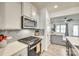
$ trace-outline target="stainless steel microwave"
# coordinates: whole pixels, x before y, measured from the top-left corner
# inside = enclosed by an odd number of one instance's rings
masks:
[[[22,29],[24,29],[28,28],[28,29],[32,28],[36,28],[37,26],[37,22],[34,20],[33,20],[30,18],[26,16],[22,16],[21,18],[22,22],[21,20],[22,24]]]

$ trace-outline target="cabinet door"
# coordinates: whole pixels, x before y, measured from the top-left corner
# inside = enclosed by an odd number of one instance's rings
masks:
[[[21,3],[17,2],[9,2],[11,3],[7,2],[9,3],[5,3],[5,29],[21,29]]]
[[[0,2],[0,29],[2,30],[4,27],[4,21],[5,23],[4,18],[5,18],[4,15],[5,14],[4,7],[4,3],[2,2]]]
[[[28,56],[28,52],[26,47],[25,49],[22,50],[13,55],[14,56]]]
[[[46,20],[45,16],[46,18],[45,14],[45,10],[40,10],[39,13],[39,17],[40,21],[39,19],[39,25],[40,29],[45,29],[46,21]]]
[[[54,44],[65,45],[65,42],[63,40],[63,36],[61,35],[51,35],[51,43]]]
[[[30,2],[23,2],[22,5],[22,15],[24,15],[30,17],[31,17],[31,14],[32,10],[31,12],[32,7],[30,6],[32,6]]]
[[[40,29],[40,22],[39,15],[38,13],[36,18],[37,24],[37,29]]]
[[[31,13],[33,20],[37,20],[37,11],[36,7],[32,5],[32,13]]]

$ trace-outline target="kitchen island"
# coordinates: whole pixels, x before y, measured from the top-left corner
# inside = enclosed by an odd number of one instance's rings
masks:
[[[77,37],[66,37],[66,41],[67,53],[68,56],[79,56],[79,38]]]
[[[64,36],[64,33],[56,32],[52,32],[51,35],[60,35]]]
[[[7,46],[3,48],[0,48],[0,56],[27,56],[28,52],[27,49],[28,45],[22,43],[17,41],[14,41],[14,42],[7,44]]]
[[[64,37],[65,37],[63,33],[54,32],[50,34],[51,36],[50,41],[52,44],[65,45],[65,41]]]

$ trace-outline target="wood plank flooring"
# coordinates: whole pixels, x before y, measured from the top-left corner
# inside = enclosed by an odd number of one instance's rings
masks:
[[[66,47],[64,46],[52,44],[50,46],[49,44],[48,50],[42,53],[41,56],[66,56],[67,52],[66,54]]]

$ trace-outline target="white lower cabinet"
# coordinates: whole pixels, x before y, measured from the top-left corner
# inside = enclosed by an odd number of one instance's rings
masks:
[[[22,49],[21,51],[19,51],[12,56],[27,56],[28,55],[28,51],[27,48]]]

